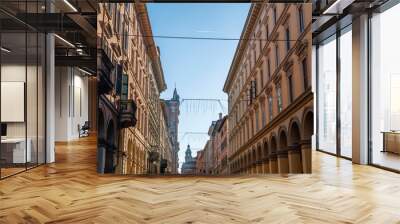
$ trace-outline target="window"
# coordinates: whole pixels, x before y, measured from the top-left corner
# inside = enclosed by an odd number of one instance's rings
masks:
[[[251,54],[253,57],[253,62],[252,67],[253,69],[255,65],[257,60],[256,54],[255,45],[253,45],[253,49]]]
[[[263,102],[261,104],[262,120],[262,127],[265,127],[266,123],[266,113],[265,108],[266,110],[265,105],[265,100],[263,100]]]
[[[289,51],[291,46],[290,45],[290,31],[288,27],[286,30],[286,45],[287,51]]]
[[[277,107],[278,105],[278,112],[281,112],[283,108],[282,104],[282,100],[281,87],[279,84],[276,89],[278,103]]]
[[[303,76],[304,90],[306,90],[309,86],[308,76],[307,71],[307,58],[304,58],[302,61],[302,70]]]
[[[129,30],[128,31],[126,27],[130,27],[128,26],[123,26],[123,47],[124,51],[128,54],[128,40],[129,40],[128,36]]]
[[[128,98],[128,75],[124,74],[122,74],[122,82],[121,97],[122,100],[127,100]]]
[[[288,81],[289,97],[289,102],[292,102],[294,98],[293,82],[293,76],[291,70],[288,74]]]
[[[267,61],[268,73],[268,77],[270,80],[271,74],[271,69],[270,64],[270,60],[269,57]]]
[[[256,80],[252,80],[251,83],[251,98],[252,100],[256,98],[257,96],[257,82]]]
[[[274,24],[278,23],[277,22],[277,10],[275,6],[273,9],[273,14]]]
[[[397,42],[400,36],[398,30],[392,28],[396,27],[400,17],[400,3],[382,12],[376,14],[371,18],[372,42],[371,67],[372,67],[370,84],[371,86],[371,96],[370,100],[371,108],[370,114],[371,122],[370,128],[372,144],[372,152],[371,150],[372,163],[391,168],[396,170],[400,170],[399,154],[394,154],[399,152],[399,139],[398,132],[400,129],[400,105],[398,97],[400,94],[400,64],[398,58],[399,45]]]
[[[260,82],[260,86],[259,91],[262,90],[262,89],[264,85],[264,81],[265,83],[264,78],[264,73],[262,68],[263,64],[262,66],[261,64],[259,72]]]
[[[268,102],[269,116],[269,120],[272,121],[273,117],[273,102],[272,95],[269,95],[268,98]]]
[[[277,43],[275,46],[275,55],[276,69],[278,68],[279,64],[279,48]]]
[[[336,77],[337,73],[336,68],[336,35],[319,44],[317,60],[318,66],[318,89],[323,91],[318,91],[317,101],[318,113],[318,145],[319,149],[325,151],[336,154],[337,146],[336,147],[337,133],[337,125],[336,102],[337,98],[336,85]]]
[[[342,30],[340,38],[340,49],[339,53],[340,59],[340,77],[339,81],[340,89],[339,95],[340,99],[340,108],[339,106],[340,114],[340,154],[349,158],[353,157],[352,156],[352,34],[351,29],[348,32],[344,33],[346,31]]]
[[[300,33],[304,32],[304,18],[303,9],[301,6],[299,9],[298,7],[299,22]]]
[[[255,114],[255,120],[256,132],[255,132],[256,134],[259,130],[259,108],[257,108]]]
[[[116,33],[119,33],[120,19],[120,13],[118,9],[118,6],[116,6],[115,8],[114,21],[113,19],[114,23],[114,28]]]

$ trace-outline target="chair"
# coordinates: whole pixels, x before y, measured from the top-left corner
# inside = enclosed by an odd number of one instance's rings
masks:
[[[79,138],[84,137],[85,137],[89,136],[89,132],[90,126],[89,121],[85,121],[85,122],[82,126],[81,128],[79,124],[78,126],[79,132]]]

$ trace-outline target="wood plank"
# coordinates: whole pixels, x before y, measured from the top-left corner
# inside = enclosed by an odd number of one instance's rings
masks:
[[[102,175],[96,174],[96,140],[94,136],[65,144],[56,144],[56,163],[40,167],[0,181],[0,223],[152,223],[400,223],[400,179],[400,175],[372,167],[352,164],[351,162],[318,152],[313,152],[313,174],[309,174],[282,176],[278,175],[223,177],[145,177]]]

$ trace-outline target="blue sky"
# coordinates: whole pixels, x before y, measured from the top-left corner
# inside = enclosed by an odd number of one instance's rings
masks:
[[[208,137],[206,133],[212,121],[218,119],[218,113],[222,111],[227,112],[227,96],[222,90],[238,41],[200,40],[169,39],[155,38],[156,43],[160,47],[162,64],[168,88],[160,97],[170,99],[173,92],[175,84],[181,99],[223,99],[224,109],[216,102],[183,101],[181,108],[179,131],[179,140],[181,145],[179,155],[180,162],[184,162],[184,155],[187,145],[190,144],[193,156],[196,156],[196,151],[204,147]],[[250,4],[147,4],[153,35],[170,36],[211,37],[239,38],[247,16]],[[187,132],[197,132],[200,134],[191,134]]]

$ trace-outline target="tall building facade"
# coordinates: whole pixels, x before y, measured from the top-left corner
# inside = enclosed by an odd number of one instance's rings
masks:
[[[170,145],[166,137],[165,119],[160,100],[160,93],[166,89],[163,71],[161,66],[159,49],[153,40],[151,27],[145,4],[117,3],[99,3],[98,22],[99,74],[99,80],[102,84],[99,89],[99,123],[106,128],[103,135],[99,130],[99,172],[113,172],[123,174],[156,174],[165,169],[165,158],[169,158]],[[107,87],[111,82],[111,88],[103,88]]]
[[[230,168],[231,173],[311,173],[311,138],[313,131],[313,94],[311,88],[311,4],[260,4],[254,3],[251,7],[233,60],[223,89],[228,95],[229,154]]]
[[[197,150],[196,163],[196,174],[201,175],[202,175],[206,174],[205,167],[204,154],[204,150],[199,150],[198,152]]]
[[[200,154],[200,159],[198,156],[197,169],[199,174],[217,175],[222,174],[229,174],[228,163],[228,128],[227,124],[228,124],[227,116],[223,116],[220,112],[218,120],[212,121],[208,132],[209,138]]]
[[[215,136],[215,142],[214,146],[215,160],[216,160],[214,168],[216,174],[221,174],[225,175],[229,173],[228,160],[228,121],[227,116],[220,116],[220,118],[217,124]]]
[[[178,172],[179,162],[178,154],[179,150],[178,131],[179,120],[180,108],[180,97],[177,92],[177,91],[175,87],[172,98],[169,100],[164,100],[164,101],[166,105],[166,115],[169,135],[171,139],[172,148],[171,159],[171,165],[172,165],[171,169],[172,173],[176,173]]]

